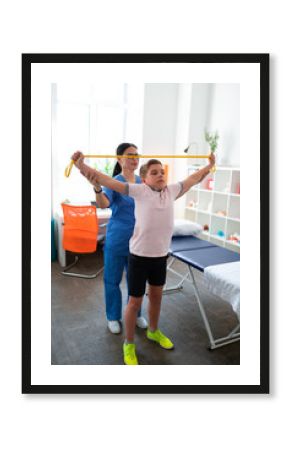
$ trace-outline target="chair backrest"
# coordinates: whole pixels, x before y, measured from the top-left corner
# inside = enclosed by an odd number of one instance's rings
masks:
[[[92,205],[84,206],[76,206],[64,203],[62,203],[63,215],[64,222],[63,229],[63,248],[66,250],[77,253],[91,253],[95,251],[97,247],[98,223],[96,207]]]
[[[167,164],[162,164],[163,168],[165,172],[165,179],[166,183],[168,183],[169,167],[169,165]]]

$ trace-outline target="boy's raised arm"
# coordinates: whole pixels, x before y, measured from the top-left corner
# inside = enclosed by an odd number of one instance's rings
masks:
[[[72,159],[75,163],[75,166],[79,169],[81,174],[87,178],[90,183],[93,184],[98,183],[122,194],[127,194],[127,188],[128,190],[127,184],[114,179],[90,167],[84,163],[84,157],[82,153],[78,151],[72,155]]]
[[[199,170],[188,177],[182,182],[183,184],[183,189],[181,193],[178,197],[179,197],[185,193],[193,186],[199,183],[209,174],[211,169],[214,167],[215,163],[215,157],[213,153],[210,154],[209,161],[210,161],[208,165]]]

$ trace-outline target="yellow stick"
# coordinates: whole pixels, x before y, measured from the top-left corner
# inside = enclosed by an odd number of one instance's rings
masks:
[[[151,159],[154,158],[154,159],[171,158],[202,159],[206,159],[210,157],[210,155],[84,155],[85,158],[138,158],[136,159],[143,158]],[[69,177],[70,174],[75,161],[71,160],[70,164],[66,167],[65,172],[65,177]]]
[[[195,158],[193,159],[200,158],[209,158],[210,155],[141,155],[137,154],[139,155],[84,155],[85,158],[138,158],[136,159],[143,158],[150,158],[148,159],[155,158],[153,159],[162,158]]]

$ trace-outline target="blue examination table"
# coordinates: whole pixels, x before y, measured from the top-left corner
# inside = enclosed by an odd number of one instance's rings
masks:
[[[165,294],[182,289],[183,285],[185,281],[190,282],[193,289],[193,293],[197,301],[198,305],[209,340],[209,349],[214,349],[239,340],[240,339],[239,324],[226,336],[216,339],[214,337],[211,328],[195,279],[193,269],[203,273],[205,268],[211,266],[239,261],[241,256],[237,253],[215,245],[210,242],[200,239],[194,236],[177,236],[172,238],[169,254],[170,258],[168,263],[167,270],[178,276],[181,280],[176,286],[169,288],[165,287],[164,292]],[[182,261],[187,267],[187,273],[183,275],[173,269],[174,260]]]

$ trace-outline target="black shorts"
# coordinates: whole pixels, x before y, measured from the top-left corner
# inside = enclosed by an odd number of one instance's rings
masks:
[[[146,280],[150,285],[157,286],[162,286],[166,283],[166,278],[167,256],[159,257],[145,257],[129,254],[128,267],[128,282],[129,294],[130,296],[139,297],[143,296],[145,294],[146,284]]]

